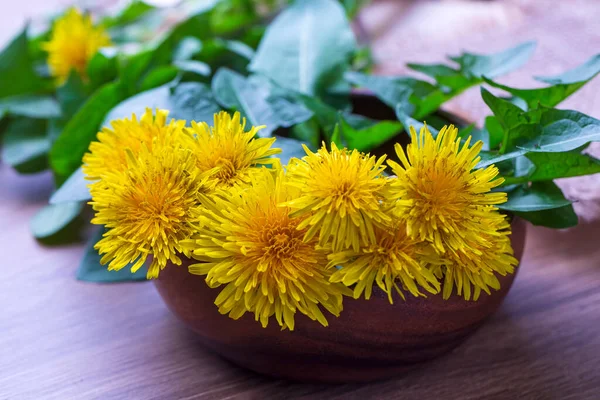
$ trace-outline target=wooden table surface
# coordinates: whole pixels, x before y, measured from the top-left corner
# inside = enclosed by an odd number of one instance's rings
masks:
[[[37,243],[29,233],[28,220],[45,202],[52,188],[49,174],[21,177],[5,166],[0,167],[0,399],[275,399],[306,398],[367,399],[371,398],[436,399],[600,399],[600,222],[587,222],[572,230],[558,231],[529,227],[525,256],[514,286],[500,310],[463,345],[445,357],[392,380],[366,385],[311,385],[272,380],[238,368],[203,349],[193,334],[168,312],[151,283],[100,285],[76,281],[74,275],[83,251],[84,237],[67,246],[53,247]],[[572,66],[599,50],[573,45],[571,49],[542,50],[542,56],[556,61],[562,66]],[[584,110],[598,116],[592,100],[600,93],[596,84],[576,98]],[[472,94],[454,103],[453,108],[479,119],[483,112],[469,108],[475,98]],[[520,76],[549,72],[556,64],[538,61]],[[490,37],[503,37],[505,42],[513,26],[497,28],[492,25],[485,32]],[[527,15],[534,1],[506,1],[507,7],[517,7]],[[589,22],[590,13],[574,7],[564,13]],[[445,41],[441,41],[414,60],[437,51],[440,60]],[[475,39],[464,32],[455,34],[461,40],[482,43],[480,33]],[[387,60],[383,71],[396,71],[400,61]],[[490,4],[490,15],[505,15],[506,10]],[[563,54],[578,52],[576,63]],[[556,35],[552,24],[547,24],[547,33]],[[580,24],[570,23],[570,30],[583,28]],[[525,29],[521,18],[516,31]],[[379,52],[387,47],[383,39]],[[542,21],[555,21],[549,15]],[[530,29],[541,30],[539,23]],[[466,2],[447,2],[462,5]]]

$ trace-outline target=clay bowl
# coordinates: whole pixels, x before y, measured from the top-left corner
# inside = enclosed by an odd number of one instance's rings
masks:
[[[335,383],[372,381],[395,376],[419,363],[436,358],[453,349],[469,336],[498,308],[511,286],[515,275],[500,277],[501,290],[488,295],[484,293],[477,302],[464,300],[456,295],[445,301],[440,295],[423,298],[408,297],[405,302],[396,295],[393,305],[389,304],[387,296],[376,287],[370,300],[345,298],[343,311],[340,317],[328,317],[329,327],[324,327],[300,314],[296,315],[295,331],[282,331],[273,320],[265,329],[249,314],[236,321],[219,313],[213,302],[221,289],[210,289],[202,277],[189,274],[186,267],[191,261],[186,259],[183,266],[168,266],[155,282],[157,289],[170,310],[189,327],[196,332],[205,346],[236,364],[266,375],[299,381]],[[351,98],[354,112],[376,119],[395,119],[395,112],[370,94],[354,93]],[[512,225],[513,233],[511,239],[515,255],[520,261],[525,243],[525,222],[514,218]],[[435,126],[447,123],[464,126],[467,122],[455,116],[441,112],[427,119]],[[400,135],[380,146],[374,153],[395,157],[393,146],[396,141],[408,143],[408,135]],[[286,131],[277,131],[277,135],[285,135]]]
[[[213,303],[220,289],[209,289],[203,277],[189,274],[185,262],[183,266],[168,266],[155,282],[158,291],[171,311],[197,334],[205,346],[238,365],[263,374],[297,381],[337,383],[348,382],[366,382],[395,376],[419,363],[439,357],[456,347],[479,327],[485,319],[495,312],[509,291],[515,276],[500,277],[501,289],[489,295],[483,293],[478,301],[467,301],[455,295],[444,301],[440,295],[418,298],[407,296],[406,302],[397,297],[392,306],[385,295],[376,287],[370,300],[345,298],[343,311],[340,317],[328,317],[329,327],[324,327],[300,314],[296,316],[295,331],[282,331],[274,320],[264,329],[249,313],[237,321],[219,313],[217,308]],[[525,244],[525,222],[516,218],[512,224],[512,243],[516,258],[520,260]]]

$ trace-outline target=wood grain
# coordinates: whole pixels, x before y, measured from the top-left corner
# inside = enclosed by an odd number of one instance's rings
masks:
[[[77,282],[73,277],[83,251],[83,239],[63,247],[48,247],[36,242],[29,234],[27,222],[51,192],[50,175],[18,176],[4,165],[0,168],[0,399],[295,399],[393,399],[600,399],[600,269],[599,222],[587,223],[565,232],[529,227],[526,252],[519,275],[501,310],[472,337],[451,354],[396,379],[368,385],[304,385],[269,379],[236,367],[203,349],[194,335],[168,312],[151,283],[104,285]],[[495,13],[502,2],[522,12],[511,20],[504,10],[493,26],[478,2],[474,1],[468,23],[480,22],[480,29],[473,36],[458,23],[444,24],[444,15],[432,15],[422,27],[445,27],[445,40],[406,41],[392,32],[378,49],[387,56],[383,70],[391,72],[411,56],[410,61],[441,61],[441,55],[460,47],[483,51],[490,42],[496,50],[521,39],[536,37],[543,41],[533,61],[507,84],[526,83],[532,74],[554,73],[580,62],[597,51],[597,2],[512,1],[489,3]],[[569,104],[597,116],[598,83],[591,84]],[[473,96],[455,102],[452,109],[479,118],[484,115],[480,106],[472,108]],[[401,45],[419,45],[428,55],[416,58],[419,48],[407,52]],[[447,44],[453,38],[461,42]]]

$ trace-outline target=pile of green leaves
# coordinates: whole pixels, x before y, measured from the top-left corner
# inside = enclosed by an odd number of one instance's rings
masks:
[[[466,53],[450,59],[448,64],[409,64],[410,68],[426,76],[423,80],[408,76],[388,77],[369,75],[368,50],[358,44],[349,21],[360,1],[298,0],[278,12],[257,11],[256,1],[242,0],[204,1],[202,7],[186,5],[183,19],[158,37],[146,34],[164,21],[164,12],[137,0],[117,15],[103,20],[118,48],[98,53],[88,65],[89,81],[83,82],[75,73],[58,89],[44,72],[45,56],[39,46],[49,33],[30,39],[24,30],[0,55],[0,129],[3,135],[2,160],[24,174],[51,168],[58,186],[48,205],[33,218],[32,231],[37,238],[50,237],[65,229],[81,213],[90,197],[80,168],[82,156],[100,128],[114,119],[139,115],[148,107],[169,109],[171,118],[211,122],[213,114],[221,110],[238,111],[253,125],[266,125],[260,136],[278,136],[277,146],[283,149],[282,162],[303,154],[302,143],[315,150],[323,140],[367,152],[377,152],[387,143],[401,140],[408,125],[420,126],[425,119],[434,131],[450,121],[439,112],[441,105],[468,89],[485,83],[503,91],[506,97],[497,96],[482,88],[482,97],[492,112],[481,129],[462,125],[461,136],[471,135],[485,143],[479,168],[495,163],[507,181],[501,189],[509,192],[509,201],[501,207],[536,224],[560,228],[578,223],[570,202],[552,181],[558,178],[600,172],[599,161],[581,152],[591,141],[600,140],[600,121],[577,112],[553,108],[600,72],[600,55],[575,69],[555,77],[537,78],[549,85],[540,89],[518,89],[497,84],[494,79],[523,65],[535,49],[531,42],[491,55]],[[359,114],[353,108],[353,88],[365,89],[374,94],[390,116],[383,120]],[[94,276],[99,259],[90,245],[79,276],[100,281],[108,278]],[[278,2],[262,2],[271,6]]]

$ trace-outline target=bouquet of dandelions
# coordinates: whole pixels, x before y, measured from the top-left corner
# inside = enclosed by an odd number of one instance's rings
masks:
[[[400,163],[326,143],[315,153],[305,147],[306,155],[281,166],[274,138],[256,138],[261,126],[246,130],[239,114],[216,113],[213,127],[204,122],[167,121],[168,111],[148,109],[142,117],[112,121],[112,129],[104,128],[85,156],[83,170],[90,182],[95,224],[105,225],[106,232],[96,246],[109,270],[120,270],[129,264],[134,272],[148,261],[148,278],[157,278],[163,268],[186,264],[191,274],[205,276],[207,285],[220,292],[215,301],[220,312],[236,320],[249,311],[265,328],[272,316],[282,328],[293,330],[296,311],[327,326],[324,310],[338,317],[342,310],[344,296],[369,299],[376,286],[387,294],[391,304],[395,297],[422,296],[441,293],[447,300],[454,292],[468,300],[477,300],[482,291],[487,293],[500,287],[497,275],[513,274],[517,261],[512,255],[509,220],[495,206],[506,201],[506,193],[492,190],[504,182],[495,166],[476,169],[482,144],[459,139],[456,127],[446,126],[434,137],[425,125],[418,133],[411,127],[411,143],[404,150],[398,143],[395,148]]]

